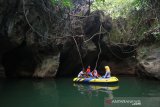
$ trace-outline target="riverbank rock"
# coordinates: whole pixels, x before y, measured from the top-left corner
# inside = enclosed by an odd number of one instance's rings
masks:
[[[60,57],[59,52],[57,55],[51,56],[47,56],[47,59],[46,57],[42,59],[45,59],[41,61],[41,62],[36,69],[33,75],[33,77],[43,78],[46,77],[55,77],[55,76],[57,73],[59,65],[59,55]]]
[[[137,74],[141,77],[152,78],[159,79],[160,81],[160,48],[153,48],[153,46],[149,48],[145,48],[148,49],[145,51],[147,51],[145,55],[143,56],[141,60],[139,60],[139,63],[137,67],[138,71],[137,69]],[[140,53],[143,54],[145,53]]]
[[[6,76],[9,77],[41,77],[39,78],[48,77],[54,77],[56,74],[57,70],[59,66],[59,56],[60,52],[59,47],[62,41],[61,39],[55,39],[60,36],[65,36],[64,33],[70,32],[64,28],[66,28],[65,26],[67,22],[66,14],[64,13],[65,9],[61,8],[58,8],[61,6],[54,7],[50,1],[50,0],[45,1],[33,0],[0,0],[0,54],[2,58],[2,64],[4,68]]]

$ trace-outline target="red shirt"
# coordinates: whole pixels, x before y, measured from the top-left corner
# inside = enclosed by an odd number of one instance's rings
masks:
[[[87,68],[86,72],[87,74],[90,73],[91,69],[89,68]]]

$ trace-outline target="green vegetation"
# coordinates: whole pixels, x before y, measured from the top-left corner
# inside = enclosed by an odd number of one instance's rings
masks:
[[[159,21],[160,17],[159,15],[160,13],[159,8],[160,10],[160,1],[156,0],[95,0],[91,5],[91,11],[99,10],[103,10],[104,11],[106,15],[108,15],[112,17],[113,27],[111,28],[113,28],[110,34],[110,40],[114,42],[121,42],[138,41],[144,38],[144,33],[154,29],[160,25]],[[59,4],[62,6],[72,8],[73,4],[72,5],[72,0],[51,0],[53,5],[55,5]],[[160,37],[160,36],[159,32],[156,32],[156,37],[158,41]],[[81,13],[80,16],[82,15]]]
[[[103,10],[107,13],[105,14],[109,14],[113,17],[111,18],[116,18],[120,16],[126,17],[126,15],[129,11],[130,9],[136,7],[132,5],[134,4],[132,4],[134,0],[96,0],[93,4],[91,10],[92,8],[92,11],[99,9],[97,10]]]
[[[160,15],[159,17],[160,11],[159,13],[160,5],[160,1],[156,0],[96,0],[91,7],[91,11],[98,10],[103,10],[106,14],[111,16],[113,20],[113,28],[111,33],[110,34],[110,40],[114,42],[121,42],[138,41],[144,38],[144,33],[153,30],[157,27],[158,27],[160,23],[159,24]],[[159,32],[157,32],[156,37],[158,41],[159,39]]]
[[[51,0],[51,1],[53,5],[62,4],[62,6],[68,7],[72,7],[73,4],[72,4],[71,0]]]

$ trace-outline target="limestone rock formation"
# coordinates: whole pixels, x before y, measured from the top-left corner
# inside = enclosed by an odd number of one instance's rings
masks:
[[[64,36],[65,30],[66,32],[65,26],[67,21],[66,16],[64,13],[65,10],[63,8],[59,8],[59,4],[55,8],[50,1],[51,0],[0,0],[0,54],[2,57],[2,61],[0,61],[4,67],[6,76],[11,77],[34,77],[32,76],[39,77],[54,77],[56,74],[57,70],[59,66],[59,56],[60,52],[59,47],[61,43],[61,40],[55,39],[60,36]]]
[[[138,66],[138,70],[137,72],[139,76],[144,77],[151,78],[155,78],[160,80],[160,49],[158,48],[154,48],[156,49],[151,49],[151,51],[145,56],[144,57],[141,61],[140,59],[140,62]]]
[[[122,60],[122,63],[124,59],[132,56],[136,53],[134,52],[135,47],[133,46],[121,44],[110,44],[108,41],[108,32],[110,32],[112,28],[112,22],[110,17],[105,15],[103,11],[97,11],[93,12],[88,16],[83,18],[75,16],[69,13],[68,10],[59,4],[53,4],[48,0],[0,0],[0,51],[1,61],[5,71],[6,77],[38,77],[42,78],[46,77],[63,76],[77,75],[78,72],[82,69],[82,65],[78,51],[77,47],[78,47],[85,67],[89,65],[94,68],[96,64],[99,68],[102,62],[107,62],[102,64],[108,64],[108,62],[115,59]],[[73,0],[74,2],[82,4],[82,12],[83,10],[83,6],[87,5],[87,9],[88,9],[88,2],[85,0],[79,1],[81,0]],[[82,15],[88,15],[88,10],[86,10],[85,9]],[[78,8],[74,14],[77,15]],[[100,46],[102,51],[100,54]],[[98,57],[98,53],[99,57],[98,63],[97,61]]]

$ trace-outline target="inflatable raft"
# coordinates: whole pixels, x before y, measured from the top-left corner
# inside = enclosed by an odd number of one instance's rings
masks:
[[[119,81],[117,77],[103,78],[99,77],[101,78],[91,78],[93,77],[87,78],[79,78],[77,77],[73,79],[73,82],[80,83],[97,83],[101,84],[99,83],[105,84],[118,83],[118,81]]]

